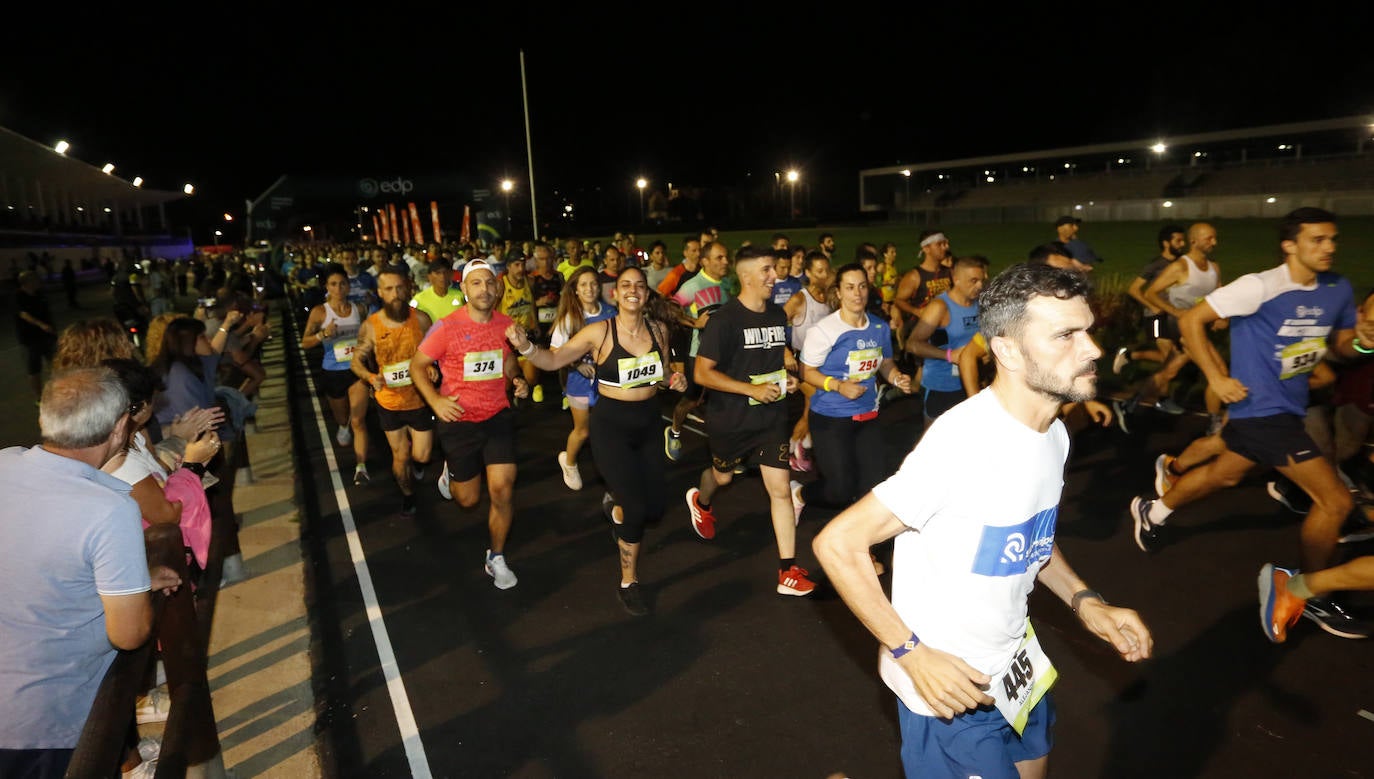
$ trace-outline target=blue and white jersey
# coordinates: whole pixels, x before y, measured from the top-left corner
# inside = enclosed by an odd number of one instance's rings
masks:
[[[878,318],[865,315],[862,326],[856,328],[844,322],[838,310],[818,322],[808,331],[800,358],[802,363],[819,369],[822,374],[840,380],[856,381],[864,385],[865,393],[852,401],[835,390],[818,389],[811,399],[811,412],[829,417],[846,418],[877,410],[879,398],[877,388],[878,367],[891,356],[891,331],[888,323]]]
[[[1206,296],[1205,300],[1219,316],[1230,319],[1231,356],[1230,375],[1247,386],[1247,398],[1229,407],[1231,418],[1254,418],[1282,414],[1305,415],[1308,401],[1308,376],[1325,354],[1332,332],[1355,327],[1356,309],[1352,287],[1347,279],[1335,273],[1319,273],[1313,285],[1302,286],[1293,281],[1285,264],[1266,271],[1246,275]]]
[[[795,294],[803,289],[803,284],[800,278],[789,276],[790,277],[780,278],[776,281],[772,290],[772,295],[771,299],[774,304],[780,306],[785,306],[788,300]]]
[[[948,292],[944,292],[937,297],[948,307],[949,324],[944,329],[948,335],[947,348],[957,350],[970,342],[979,329],[978,321],[979,307],[975,300],[970,306],[963,306],[953,301]],[[958,371],[957,365],[942,358],[940,359],[925,359],[921,385],[927,389],[945,392],[961,391],[963,387]]]

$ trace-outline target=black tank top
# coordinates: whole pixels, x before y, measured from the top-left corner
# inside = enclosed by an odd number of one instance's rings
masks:
[[[599,384],[626,389],[648,385],[663,381],[667,378],[661,354],[661,347],[658,343],[651,324],[646,320],[654,347],[643,356],[637,357],[629,353],[618,340],[617,316],[608,320],[609,330],[613,345],[611,352],[603,362],[597,364],[596,375]]]

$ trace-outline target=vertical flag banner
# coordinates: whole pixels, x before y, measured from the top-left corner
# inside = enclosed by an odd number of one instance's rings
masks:
[[[378,217],[378,214],[374,213],[372,215],[372,221],[374,232],[375,241],[377,245],[381,245],[382,241],[382,234]]]
[[[410,225],[409,220],[405,218],[405,213],[402,209],[401,229],[404,240],[404,244],[408,245],[412,244],[410,232]]]
[[[433,229],[434,243],[442,245],[442,240],[440,226],[440,221],[437,201],[431,201],[430,207]]]
[[[397,217],[396,209],[394,203],[387,203],[387,210],[389,215],[392,232],[392,240],[396,242],[400,242],[402,238],[401,233],[401,227]]]
[[[378,209],[378,214],[380,218],[383,239],[388,243],[394,242],[392,235],[391,225],[387,216],[385,209]]]
[[[460,234],[460,243],[466,244],[472,241],[471,230],[471,210],[469,205],[465,205]]]
[[[418,210],[416,203],[412,201],[408,203],[408,208],[412,229],[412,235],[414,239],[414,243],[418,245],[424,243],[422,228]]]

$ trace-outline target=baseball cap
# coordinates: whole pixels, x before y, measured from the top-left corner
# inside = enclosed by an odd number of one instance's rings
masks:
[[[462,269],[462,279],[465,280],[467,275],[473,271],[478,270],[485,270],[496,277],[496,272],[487,261],[480,259],[472,259],[465,264]]]
[[[1081,224],[1083,220],[1069,215],[1065,215],[1060,217],[1055,221],[1054,226],[1056,227],[1068,224]]]

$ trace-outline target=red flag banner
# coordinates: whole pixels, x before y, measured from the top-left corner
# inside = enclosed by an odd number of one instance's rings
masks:
[[[374,230],[374,234],[377,245],[381,245],[382,241],[382,233],[377,213],[372,213],[372,222]]]
[[[439,214],[437,201],[431,201],[430,207],[433,229],[434,243],[442,245],[442,239],[441,235]]]
[[[408,203],[408,208],[414,240],[415,244],[419,245],[424,243],[422,228],[418,210],[416,203],[412,201]]]
[[[392,240],[399,243],[402,239],[401,230],[401,226],[398,220],[395,205],[389,203],[387,206],[387,212],[388,212],[392,229]]]
[[[471,242],[471,217],[470,206],[465,205],[460,234],[459,243],[466,244]]]
[[[378,214],[380,219],[382,235],[385,242],[390,243],[394,242],[392,235],[392,228],[385,209],[378,209]]]

